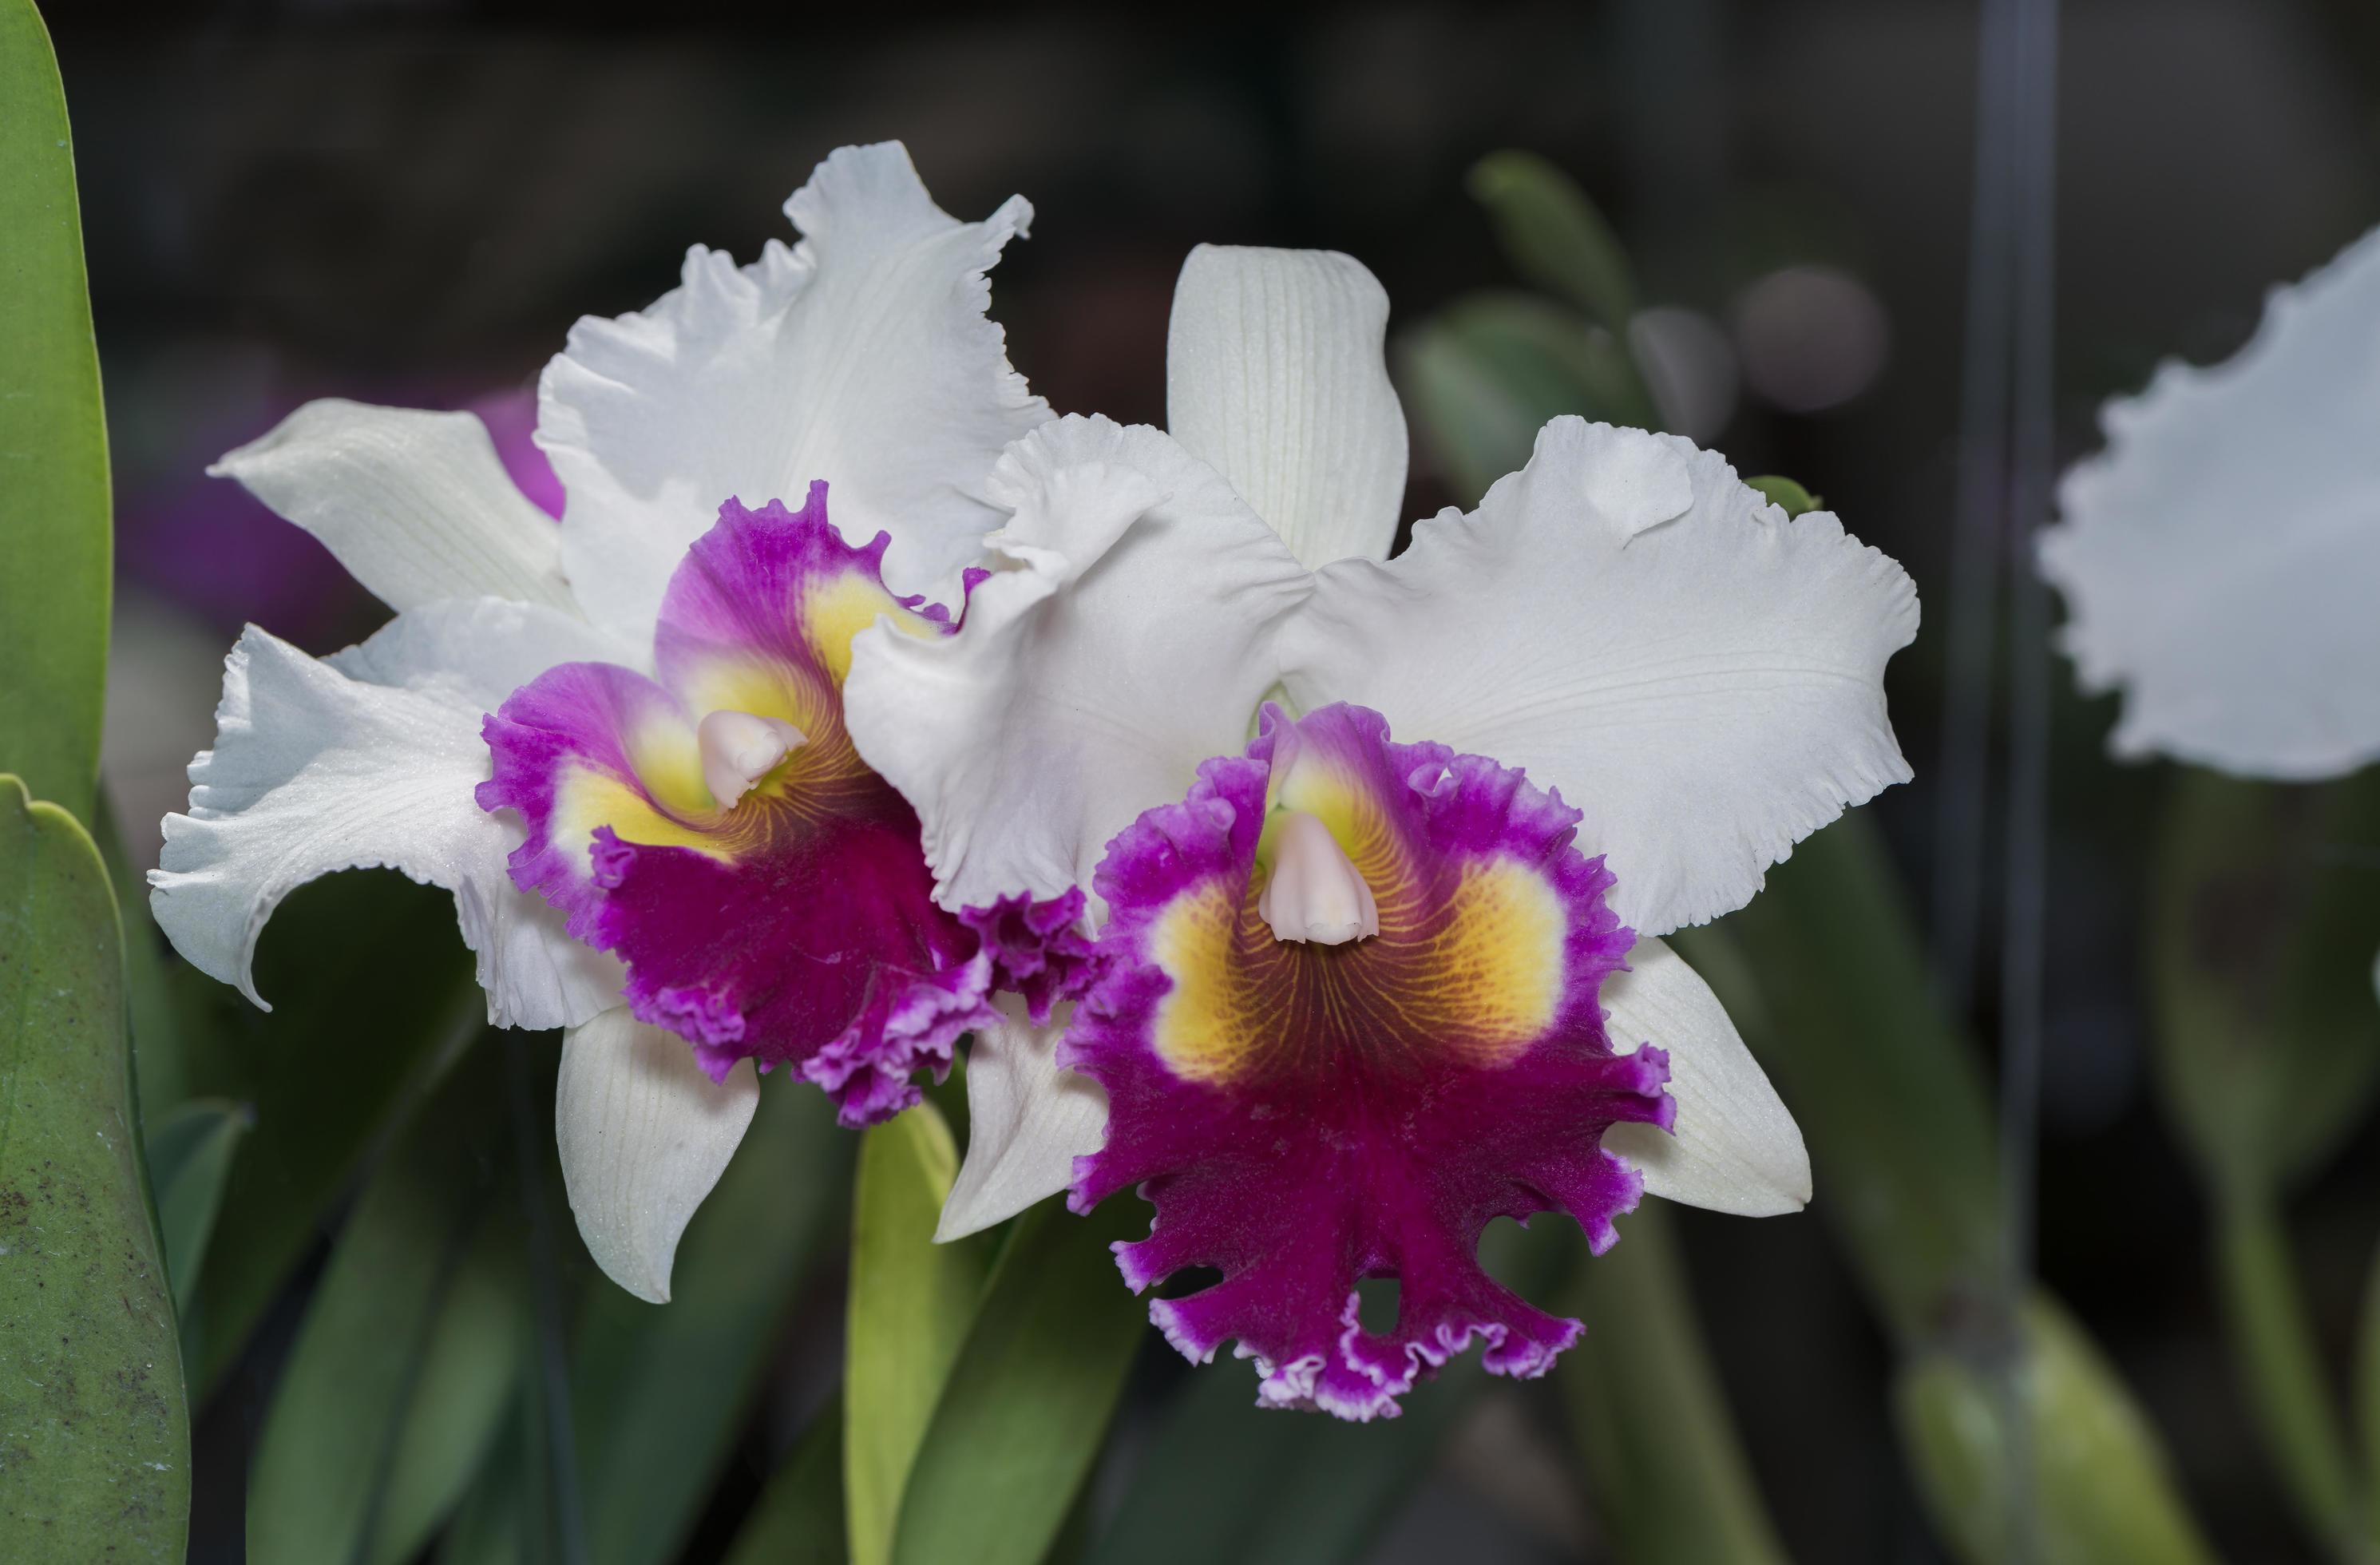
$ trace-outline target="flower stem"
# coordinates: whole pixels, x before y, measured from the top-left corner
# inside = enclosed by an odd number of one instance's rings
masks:
[[[2327,1389],[2277,1204],[2267,1193],[2231,1191],[2217,1201],[2217,1272],[2235,1357],[2271,1460],[2309,1530],[2340,1560],[2359,1565],[2374,1558],[2361,1531],[2356,1490],[2339,1414]]]

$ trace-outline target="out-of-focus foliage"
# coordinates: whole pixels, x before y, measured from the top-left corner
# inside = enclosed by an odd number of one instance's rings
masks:
[[[2212,1565],[2213,1557],[2177,1502],[2162,1448],[2110,1367],[2062,1310],[2046,1297],[2036,1297],[2022,1313],[2024,1338],[2018,1377],[2025,1427],[2021,1442],[2007,1438],[2002,1377],[1996,1367],[1949,1349],[1925,1350],[1905,1363],[1899,1389],[1903,1434],[1936,1518],[1965,1559],[1981,1562],[2036,1558],[2042,1565]],[[2011,1515],[2002,1473],[2012,1446],[2030,1454],[2035,1535],[2021,1544],[2010,1533]]]
[[[145,1147],[176,1311],[188,1310],[193,1302],[206,1248],[215,1224],[231,1162],[250,1119],[245,1106],[224,1099],[205,1098],[186,1101],[147,1129]]]
[[[104,868],[88,834],[64,808],[30,799],[18,778],[0,772],[0,1537],[59,1559],[181,1559],[189,1505],[189,1435],[171,1293],[143,1179],[129,1067],[120,930]]]
[[[2279,787],[2184,768],[2175,770],[2158,855],[2149,948],[2159,1076],[2173,1123],[2198,1163],[2216,1206],[2217,1276],[2245,1389],[2272,1458],[2312,1534],[2344,1560],[2363,1559],[2373,1523],[2327,1370],[2316,1345],[2289,1250],[2282,1200],[2289,1188],[2326,1164],[2347,1134],[2368,1118],[2380,1076],[2380,1011],[2372,989],[2371,953],[2380,946],[2380,899],[2371,867],[2380,860],[2380,770],[2320,788]]]
[[[1568,1414],[1599,1495],[1628,1494],[1627,1503],[1605,1508],[1615,1547],[1631,1565],[1783,1565],[1788,1559],[1770,1523],[1703,1340],[1691,1292],[1662,1203],[1650,1200],[1626,1219],[1622,1244],[1579,1269],[1573,1309],[1591,1328],[1556,1371]]]
[[[107,443],[66,104],[46,30],[30,0],[0,0],[0,768],[21,775],[30,793],[89,821],[95,804],[111,592],[112,540]]]
[[[497,1046],[480,1046],[412,1120],[402,1141],[375,1173],[344,1228],[277,1388],[259,1444],[249,1492],[249,1557],[266,1565],[338,1559],[389,1565],[410,1559],[456,1502],[501,1424],[526,1341],[524,1243]]]
[[[729,1554],[729,1565],[847,1565],[849,1555],[843,1510],[843,1410],[839,1401],[831,1401],[816,1416],[789,1458],[771,1480]]]

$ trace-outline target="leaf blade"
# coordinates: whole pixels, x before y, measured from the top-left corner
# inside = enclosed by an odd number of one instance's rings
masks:
[[[184,1550],[188,1510],[189,1434],[170,1289],[138,1157],[118,921],[105,870],[89,836],[66,810],[30,799],[17,777],[0,774],[0,1536],[41,1537],[58,1558],[142,1557],[179,1560]]]
[[[0,553],[0,766],[22,775],[33,795],[57,801],[78,819],[91,819],[95,801],[111,593],[112,536],[106,433],[85,270],[67,106],[46,30],[30,0],[0,0],[0,531],[10,542]]]

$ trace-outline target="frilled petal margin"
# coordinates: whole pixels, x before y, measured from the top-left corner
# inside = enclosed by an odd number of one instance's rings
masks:
[[[617,1002],[623,975],[616,962],[569,939],[560,916],[507,880],[506,854],[522,840],[519,826],[484,814],[471,801],[490,764],[478,734],[482,715],[516,685],[560,660],[606,655],[613,646],[583,623],[547,609],[489,600],[439,602],[406,612],[365,643],[320,661],[251,625],[228,657],[215,746],[192,762],[190,813],[166,817],[161,868],[151,874],[152,912],[177,950],[195,965],[265,1007],[249,974],[254,950],[275,906],[297,886],[338,868],[386,866],[451,891],[495,1024],[537,1028],[578,1025]]]
[[[1271,643],[1281,620],[1308,592],[1308,578],[1286,547],[1212,469],[1156,430],[1071,416],[1037,431],[1003,455],[991,484],[1010,520],[990,540],[1003,566],[975,587],[956,634],[929,640],[871,628],[856,638],[846,698],[852,734],[861,754],[916,806],[944,905],[983,905],[1022,890],[1045,899],[1088,881],[1107,842],[1153,801],[1182,796],[1201,759],[1242,746],[1257,706],[1278,678]]]
[[[981,488],[999,451],[1050,417],[1005,359],[1002,330],[986,318],[989,266],[1030,221],[1030,205],[1014,197],[983,223],[962,224],[936,208],[900,143],[837,150],[784,206],[804,238],[791,249],[773,239],[749,267],[698,246],[687,253],[680,286],[638,314],[580,321],[541,380],[539,438],[569,491],[563,546],[569,578],[591,617],[637,641],[650,631],[672,571],[722,496],[795,495],[818,476],[831,476],[849,536],[888,531],[897,541],[889,576],[901,592],[955,598],[959,575],[998,517]]]
[[[2374,434],[2380,381],[2380,229],[2296,285],[2273,290],[2256,335],[2230,360],[2205,370],[2169,360],[2140,396],[2109,402],[2101,416],[2107,448],[2070,468],[2058,488],[2059,520],[2038,541],[2042,572],[2066,598],[2070,617],[2060,636],[2086,690],[2123,689],[2122,713],[2109,742],[2119,757],[2166,754],[2239,774],[2307,782],[2345,774],[2380,756],[2380,438]]]
[[[1382,710],[1398,730],[1498,758],[1582,809],[1581,845],[1610,859],[1616,911],[1642,934],[1658,935],[1742,907],[1797,841],[1909,773],[1888,721],[1880,675],[1890,654],[1913,639],[1919,617],[1913,587],[1900,567],[1821,511],[1791,520],[1739,480],[1725,460],[1682,439],[1561,418],[1545,426],[1527,467],[1496,484],[1470,516],[1449,511],[1417,527],[1411,548],[1386,564],[1349,559],[1322,569],[1313,599],[1281,634],[1285,687],[1301,706],[1344,700]]]
[[[614,1008],[565,1033],[556,1090],[555,1119],[559,1159],[570,1203],[591,1256],[612,1280],[641,1299],[659,1304],[669,1302],[674,1255],[686,1224],[723,1172],[756,1114],[759,1086],[754,1066],[744,1061],[714,1083],[677,1036],[636,1021],[625,1008]]]
[[[1333,706],[1290,725],[1272,711],[1245,757],[1209,760],[1184,803],[1150,810],[1117,839],[1099,875],[1111,917],[1100,939],[1113,964],[1078,1011],[1060,1062],[1099,1081],[1111,1102],[1107,1144],[1077,1165],[1075,1210],[1136,1184],[1158,1211],[1149,1238],[1117,1247],[1125,1280],[1142,1290],[1190,1267],[1220,1268],[1221,1281],[1151,1306],[1152,1319],[1184,1355],[1204,1362],[1228,1339],[1257,1362],[1264,1404],[1316,1407],[1354,1420],[1395,1413],[1399,1395],[1478,1337],[1490,1372],[1534,1377],[1577,1337],[1581,1326],[1539,1312],[1488,1277],[1475,1258],[1479,1233],[1492,1219],[1565,1209],[1600,1252],[1640,1192],[1636,1173],[1597,1144],[1615,1122],[1669,1122],[1661,1050],[1612,1053],[1596,996],[1632,942],[1604,902],[1612,878],[1571,844],[1577,813],[1496,763],[1433,744],[1396,745],[1377,713]],[[1323,821],[1378,896],[1378,935],[1338,947],[1276,941],[1258,912],[1270,851],[1269,811],[1305,811]],[[1379,1276],[1399,1280],[1396,1323],[1378,1332],[1359,1321],[1357,1281]]]

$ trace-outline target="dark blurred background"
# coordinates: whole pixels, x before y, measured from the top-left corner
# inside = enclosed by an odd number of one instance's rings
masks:
[[[1406,324],[1469,288],[1514,281],[1462,177],[1489,150],[1533,148],[1576,176],[1612,218],[1659,313],[1645,327],[1699,437],[1747,472],[1790,473],[1914,574],[1929,629],[1892,667],[1894,719],[1920,779],[1875,806],[1921,900],[1928,883],[1972,155],[1975,9],[1917,0],[1225,7],[520,6],[451,0],[269,0],[144,7],[66,0],[48,6],[73,114],[123,533],[107,766],[133,853],[149,855],[190,752],[207,743],[223,648],[245,618],[323,651],[367,633],[380,615],[316,547],[200,469],[310,395],[484,408],[507,419],[575,316],[638,309],[669,287],[690,241],[753,257],[814,161],[840,143],[903,138],[941,204],[967,219],[1022,191],[1038,215],[993,275],[1014,360],[1057,408],[1161,422],[1167,304],[1183,253],[1199,240],[1342,249],[1373,268]],[[2061,461],[2091,447],[2097,402],[2140,384],[2159,357],[2219,358],[2246,337],[2268,285],[2303,273],[2380,217],[2380,9],[2351,0],[2071,0],[2064,19],[2058,218]],[[2041,1269],[2106,1346],[2164,1431],[2200,1514],[2232,1559],[2301,1559],[2215,1333],[2200,1199],[2150,1099],[2137,957],[2149,773],[2102,759],[2109,705],[2077,701],[2060,662]],[[1799,1559],[1935,1559],[1890,1434],[1884,1346],[1815,1216],[1756,1224],[1683,1212],[1681,1224],[1709,1329],[1768,1501]],[[1558,1432],[1499,1389],[1381,1544],[1381,1560],[1593,1559],[1595,1522],[1531,1466],[1562,1459]],[[2325,1345],[2343,1363],[2372,1233],[2371,1146],[2356,1148],[2293,1208]],[[202,1450],[201,1533],[236,1523],[238,1474]],[[1444,504],[1450,491],[1417,441],[1409,514]],[[201,1426],[201,1442],[235,1439],[238,1407]]]

